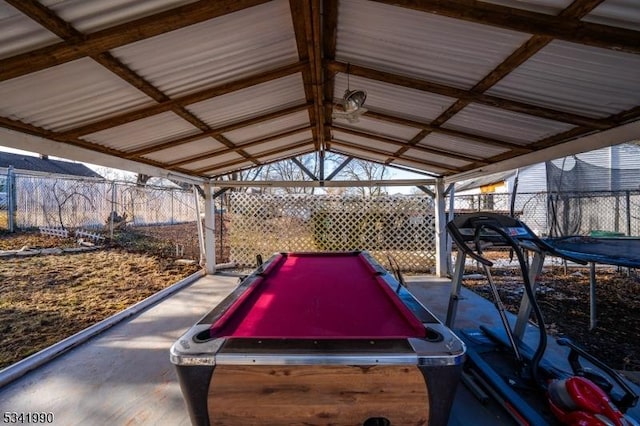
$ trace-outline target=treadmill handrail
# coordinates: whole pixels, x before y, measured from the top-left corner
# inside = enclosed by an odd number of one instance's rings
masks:
[[[534,248],[524,242],[528,242],[534,245],[539,252],[562,258],[575,263],[584,265],[588,264],[588,261],[570,255],[557,249],[540,238],[524,223],[514,218],[489,212],[484,212],[476,214],[469,214],[464,217],[465,221],[465,228],[472,228],[477,231],[484,224],[490,224],[503,230],[504,234],[509,234],[504,228],[511,228],[515,227],[524,229],[527,235],[509,235],[513,241],[520,242],[522,247],[526,249]],[[467,239],[460,232],[458,223],[463,217],[459,217],[447,223],[447,229],[456,243],[465,253],[481,263],[490,266],[494,265],[491,261],[475,253],[466,243]],[[497,237],[502,237],[504,240],[504,235],[492,235],[487,237],[493,240]],[[505,245],[509,245],[505,239],[504,241]]]
[[[475,260],[489,267],[493,266],[493,262],[483,257],[478,254],[467,245],[462,234],[458,230],[457,226],[452,221],[446,224],[447,229],[458,247],[467,255],[468,255]]]

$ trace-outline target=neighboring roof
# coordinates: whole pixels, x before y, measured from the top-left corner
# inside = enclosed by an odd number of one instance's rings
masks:
[[[101,176],[83,164],[49,159],[45,159],[37,157],[3,152],[0,152],[0,168],[8,168],[11,166],[18,171],[24,171],[71,176],[98,178],[103,178]]]
[[[492,0],[488,1],[448,0],[288,0],[136,0],[104,1],[46,0],[34,1],[0,0],[0,144],[148,174],[173,174],[207,179],[311,152],[333,152],[386,164],[408,167],[455,180],[506,170],[638,138],[640,131],[640,4],[629,0]],[[366,113],[357,124],[332,117],[332,109],[347,88],[367,90]]]
[[[455,183],[455,188],[456,192],[464,191],[478,188],[489,185],[492,185],[504,182],[516,174],[515,170],[510,171],[502,172],[484,176],[459,182]]]

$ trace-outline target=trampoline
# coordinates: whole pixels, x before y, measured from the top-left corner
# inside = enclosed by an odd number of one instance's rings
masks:
[[[557,238],[545,239],[545,243],[554,248],[562,257],[579,259],[590,264],[590,328],[593,329],[596,325],[596,283],[595,264],[602,264],[632,268],[640,268],[640,238],[634,237],[603,237],[570,236]],[[540,272],[544,257],[547,253],[543,251],[535,254],[538,262],[534,258],[534,263],[538,269],[536,273]]]

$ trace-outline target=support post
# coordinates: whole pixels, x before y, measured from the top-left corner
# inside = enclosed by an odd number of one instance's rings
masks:
[[[7,179],[5,187],[7,198],[6,202],[8,202],[6,206],[7,210],[8,229],[11,233],[15,232],[15,223],[17,207],[17,195],[15,173],[14,167],[10,165],[7,174]]]
[[[205,244],[205,239],[200,208],[200,199],[198,190],[195,184],[193,186],[194,200],[195,206],[196,220],[198,235],[199,249],[200,253],[199,260],[199,264],[202,268],[205,264],[205,251],[206,253]]]
[[[209,182],[204,184],[205,196],[205,224],[204,228],[205,242],[205,268],[206,274],[213,274],[216,272],[215,261],[215,205],[212,193],[212,186]]]
[[[325,177],[325,152],[324,150],[320,150],[318,154],[319,156],[319,180],[324,183]]]
[[[589,278],[590,276],[589,291],[590,319],[590,325],[589,330],[592,331],[596,327],[597,323],[596,297],[596,275],[595,262],[590,262],[590,271]]]
[[[117,190],[115,181],[111,181],[111,211],[109,221],[110,239],[113,240],[114,236],[114,221],[116,214],[116,199],[117,201],[116,190]]]
[[[447,245],[446,222],[445,195],[444,180],[441,178],[436,179],[435,192],[435,214],[436,236],[436,276],[443,277],[448,274],[447,267]]]
[[[447,216],[447,223],[453,221],[455,217],[455,188],[454,184],[450,184],[447,191],[449,198],[449,208]],[[447,269],[450,274],[453,270],[452,263],[452,248],[453,242],[450,236],[447,234],[446,244],[447,248]]]

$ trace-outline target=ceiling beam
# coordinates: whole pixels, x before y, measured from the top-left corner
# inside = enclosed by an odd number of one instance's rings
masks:
[[[251,142],[243,143],[234,148],[218,149],[186,158],[173,162],[169,162],[166,166],[170,169],[206,159],[213,158],[234,152],[238,149],[244,149],[287,137],[293,135],[311,130],[311,127],[308,126],[303,128],[291,130],[267,137],[256,140]]]
[[[315,105],[309,109],[309,121],[312,125],[313,140],[316,141],[316,150],[320,131],[320,112],[317,105],[317,84],[315,60],[315,55],[313,49],[313,35],[310,26],[310,12],[309,2],[302,2],[294,0],[290,0],[289,3],[293,25],[299,61],[307,64],[302,73],[305,96],[307,103]]]
[[[456,182],[463,180],[475,178],[486,175],[514,169],[579,153],[586,152],[601,148],[631,141],[637,138],[640,133],[640,119],[605,131],[597,132],[577,138],[568,142],[542,149],[534,153],[511,158],[485,166],[478,168],[464,171],[454,175],[445,177],[445,184]]]
[[[459,0],[374,0],[378,2],[467,21],[535,35],[548,36],[553,38],[584,45],[636,54],[640,53],[640,32],[631,30],[556,16],[479,1]]]
[[[77,127],[61,133],[61,136],[69,138],[76,137],[89,134],[159,114],[165,112],[185,107],[192,104],[210,99],[259,84],[300,72],[306,67],[307,63],[303,62],[299,62],[262,73],[226,83],[190,94],[171,99],[167,98],[157,104],[130,111],[99,121]]]
[[[539,35],[533,35],[501,63],[471,88],[470,91],[476,93],[483,93],[489,89],[551,42],[553,38],[549,36]],[[558,16],[565,18],[581,19],[605,0],[576,0],[561,12]],[[469,101],[461,99],[457,101],[432,122],[431,124],[438,127],[451,118],[469,104]]]
[[[327,67],[333,71],[346,73],[348,66],[350,74],[391,84],[441,95],[490,106],[514,112],[526,114],[560,122],[589,127],[596,129],[604,129],[609,127],[609,123],[605,120],[597,119],[543,107],[531,105],[525,103],[469,91],[416,78],[397,75],[387,72],[336,61],[327,62]]]
[[[0,60],[0,81],[6,80],[58,65],[84,57],[98,54],[118,47],[222,16],[264,3],[268,0],[201,0],[196,2],[181,6],[152,15],[134,20],[55,44]],[[11,4],[19,10],[23,0],[10,0]]]
[[[483,93],[489,89],[551,42],[553,38],[549,36],[537,35],[533,35],[501,63],[471,88],[469,92],[476,93]],[[583,17],[600,4],[604,0],[575,0],[571,5],[563,10],[560,14],[564,18],[570,18],[579,19]],[[459,99],[430,123],[432,128],[438,128],[471,103],[471,99]],[[422,139],[431,132],[426,129],[422,132]],[[405,152],[401,148],[396,154],[401,155]],[[504,156],[513,156],[513,153],[505,153]],[[416,141],[410,141],[415,145]]]
[[[427,161],[405,156],[401,157],[399,156],[395,157],[394,154],[386,151],[380,150],[370,147],[365,147],[355,144],[343,141],[332,139],[331,142],[332,146],[335,145],[367,152],[378,155],[400,159],[423,165],[427,167],[431,166],[447,172],[454,173],[463,170],[459,168],[453,168],[449,165],[445,165],[440,163]]]
[[[214,137],[240,128],[258,124],[270,120],[309,109],[310,105],[305,104],[295,106],[286,108],[256,117],[212,129],[208,131],[161,143],[148,146],[126,154],[126,158],[134,158],[143,156],[148,154],[188,143],[208,137]]]
[[[313,143],[312,139],[295,144],[277,148],[261,153],[260,152],[260,157],[266,157],[297,149]],[[246,159],[239,159],[237,160],[233,160],[222,164],[218,164],[214,166],[204,167],[193,172],[197,174],[204,174],[213,173],[217,170],[243,163]],[[314,149],[300,153],[296,153],[284,158],[274,160],[274,162],[293,157],[303,155],[314,151]],[[268,164],[270,162],[260,162],[260,165]],[[259,157],[255,157],[259,160]]]
[[[435,184],[435,178],[429,179],[394,179],[372,180],[289,180],[248,181],[228,180],[212,181],[213,186],[222,188],[241,187],[390,187],[407,186],[430,185]]]
[[[487,145],[511,150],[522,153],[531,152],[532,149],[510,142],[491,138],[462,131],[447,128],[435,127],[428,123],[411,120],[395,116],[385,113],[378,112],[370,109],[365,114],[365,116],[371,118],[417,128],[428,131],[428,133],[438,133],[453,137],[464,139],[481,143]]]
[[[333,125],[331,126],[331,130],[369,139],[374,140],[401,147],[406,149],[403,153],[410,149],[430,154],[445,156],[454,159],[474,163],[478,165],[487,164],[487,162],[480,158],[466,156],[461,154],[439,149],[416,145],[415,144],[411,145],[409,141],[401,141],[352,129]]]
[[[129,68],[108,52],[96,54],[91,54],[90,57],[100,63],[101,65],[158,102],[167,102],[170,98],[157,88]],[[36,5],[32,0],[28,0],[23,3],[25,9],[21,10],[28,16],[37,21],[47,29],[55,33],[66,41],[82,37],[82,34],[71,25],[61,19],[49,9],[39,4]],[[199,130],[205,132],[211,130],[208,125],[193,114],[185,109],[182,105],[172,104],[172,111],[191,124]],[[213,136],[227,147],[234,148],[233,144],[220,135]],[[240,148],[237,153],[248,159],[253,159]],[[67,138],[74,138],[79,135],[67,136]]]
[[[338,0],[323,0],[322,25],[322,51],[324,61],[334,61],[336,53],[337,39],[338,11]],[[325,141],[330,141],[331,137],[329,127],[332,123],[333,102],[335,82],[335,72],[331,71],[324,65],[322,77],[323,81],[324,99],[330,101],[330,103],[325,102],[324,107],[324,118],[326,124],[324,138]]]
[[[178,180],[182,182],[201,184],[209,179],[202,176],[196,176],[191,173],[185,173],[174,171],[169,171],[156,164],[126,160],[117,155],[113,155],[106,152],[100,152],[92,147],[82,147],[78,146],[7,129],[0,127],[0,138],[3,146],[15,148],[87,163],[144,174]]]

